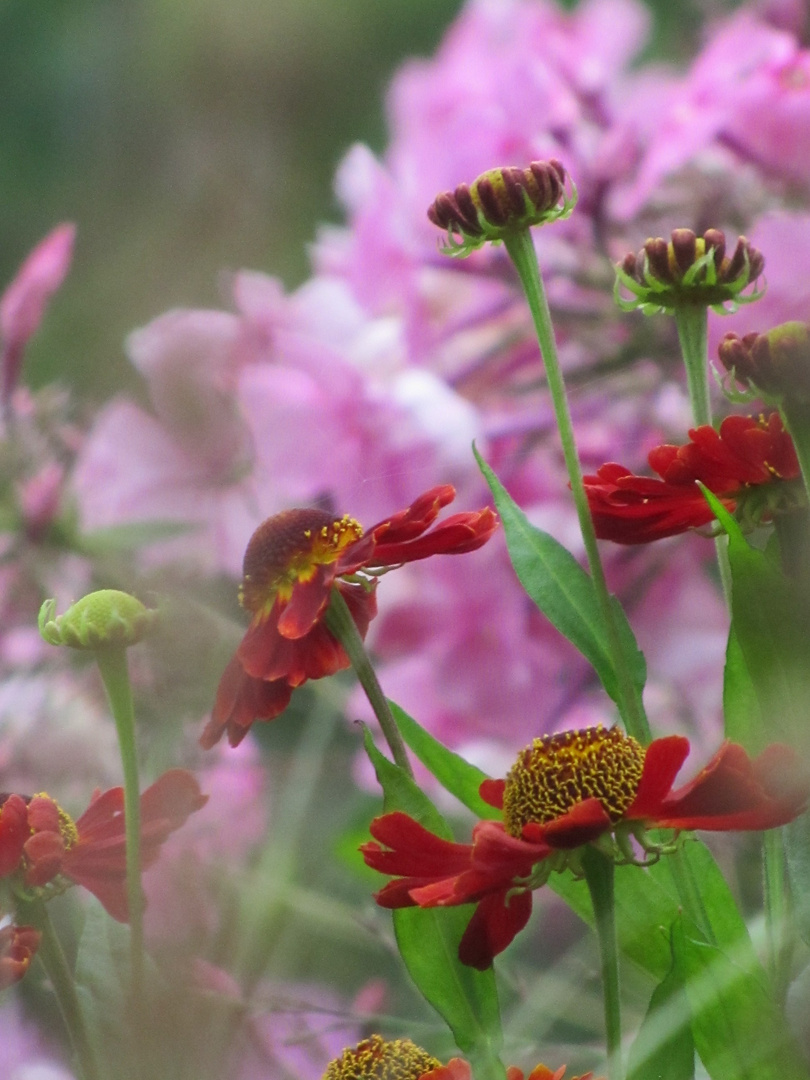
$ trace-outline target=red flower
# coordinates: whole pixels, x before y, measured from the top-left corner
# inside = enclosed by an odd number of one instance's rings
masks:
[[[0,877],[20,872],[27,887],[43,887],[61,875],[91,891],[115,919],[124,922],[128,919],[126,884],[126,854],[123,788],[118,787],[95,794],[88,809],[75,821],[49,796],[41,794],[28,799],[16,794],[8,795],[0,808]],[[175,769],[165,773],[141,795],[141,860],[144,870],[155,862],[164,841],[207,801],[194,777],[187,770]]]
[[[0,991],[19,981],[27,971],[40,943],[41,933],[32,926],[8,925],[0,928]]]
[[[322,1080],[355,1080],[358,1076],[366,1080],[387,1080],[394,1076],[401,1080],[473,1080],[469,1064],[461,1058],[452,1058],[445,1066],[406,1037],[390,1041],[377,1034],[373,1034],[353,1047],[345,1049],[340,1056],[330,1062]],[[553,1072],[544,1065],[538,1065],[529,1075],[528,1080],[563,1080],[565,1065]],[[524,1080],[523,1071],[516,1067],[508,1067],[506,1071],[507,1080]],[[572,1080],[591,1080],[591,1072]]]
[[[349,666],[348,656],[322,620],[334,588],[341,593],[362,637],[376,613],[376,574],[404,563],[423,559],[435,554],[456,554],[474,550],[490,539],[498,520],[490,509],[453,515],[427,533],[441,509],[455,498],[453,486],[445,485],[426,492],[405,510],[363,532],[358,522],[347,516],[340,518],[319,509],[291,509],[266,520],[254,533],[245,552],[240,600],[253,619],[238,649],[221,678],[211,718],[200,740],[204,748],[211,748],[226,730],[231,746],[239,745],[254,721],[274,719],[287,707],[293,689],[307,680],[325,677]]]
[[[360,847],[368,866],[396,877],[376,894],[377,903],[388,908],[450,906],[474,902],[478,904],[460,944],[459,955],[463,963],[483,970],[529,921],[532,890],[544,884],[552,870],[576,861],[576,848],[599,839],[602,851],[611,845],[617,861],[636,861],[629,838],[641,839],[646,851],[657,849],[645,835],[646,828],[701,829],[720,831],[768,829],[791,821],[806,808],[810,783],[790,748],[772,744],[753,762],[739,745],[726,742],[695,779],[673,791],[672,785],[689,752],[688,740],[678,735],[654,740],[646,750],[616,727],[609,730],[599,727],[545,736],[524,749],[505,780],[485,780],[480,788],[481,797],[502,812],[503,821],[481,821],[474,827],[471,845],[453,843],[436,836],[402,812],[389,813],[372,821],[370,831],[376,841]],[[671,844],[658,845],[658,851],[671,850]]]
[[[689,431],[690,442],[682,446],[664,445],[653,448],[647,459],[659,478],[637,476],[614,462],[602,466],[596,474],[583,478],[597,537],[627,544],[645,543],[709,524],[714,516],[696,482],[701,481],[732,512],[738,511],[756,520],[767,520],[784,505],[794,505],[801,496],[797,485],[790,484],[801,476],[793,443],[776,411],[765,417],[727,417],[717,431],[708,424]]]

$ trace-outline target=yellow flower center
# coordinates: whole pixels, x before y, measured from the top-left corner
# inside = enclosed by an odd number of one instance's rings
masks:
[[[334,562],[345,548],[363,535],[362,526],[347,514],[337,519],[327,512],[315,509],[292,509],[268,518],[253,534],[246,550],[243,563],[243,577],[239,597],[244,608],[253,614],[271,609],[276,598],[289,599],[295,585],[311,580],[318,566]]]
[[[440,1062],[408,1039],[386,1041],[379,1035],[373,1035],[354,1047],[345,1050],[341,1056],[330,1063],[321,1080],[417,1080],[427,1073],[440,1067]]]
[[[600,726],[563,732],[536,739],[522,751],[506,778],[503,811],[506,830],[511,836],[520,837],[524,824],[549,822],[568,811],[576,804],[588,798],[598,798],[612,822],[618,820],[635,798],[643,768],[645,752],[638,742],[615,727],[608,730]]]

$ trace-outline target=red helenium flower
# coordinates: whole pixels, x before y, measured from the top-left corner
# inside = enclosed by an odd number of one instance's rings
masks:
[[[360,847],[368,866],[395,877],[375,895],[379,905],[390,908],[450,906],[474,902],[478,905],[460,943],[459,956],[464,963],[484,970],[526,924],[532,910],[531,890],[545,883],[552,869],[561,867],[577,848],[599,839],[601,848],[612,833],[614,857],[625,858],[631,835],[643,838],[646,828],[726,831],[767,829],[787,823],[804,811],[810,792],[810,781],[791,748],[774,744],[753,761],[740,746],[727,742],[692,781],[673,791],[674,780],[689,752],[688,739],[677,735],[654,740],[646,750],[616,727],[606,731],[602,726],[543,737],[524,749],[505,780],[485,780],[480,787],[481,798],[502,812],[502,821],[479,821],[468,846],[435,836],[403,812],[388,813],[370,823],[374,841]]]
[[[0,877],[20,872],[27,887],[43,887],[60,875],[91,891],[115,919],[124,922],[128,919],[126,883],[126,850],[123,788],[117,787],[94,795],[88,809],[75,821],[49,796],[41,794],[28,799],[16,794],[7,795],[0,808]],[[170,834],[182,826],[190,814],[201,808],[207,800],[192,774],[183,769],[173,769],[165,773],[141,795],[141,862],[144,870],[156,861],[162,844]]]
[[[391,1076],[403,1080],[472,1080],[471,1067],[461,1058],[452,1058],[447,1064],[443,1064],[409,1039],[386,1040],[378,1034],[373,1034],[356,1045],[345,1049],[341,1055],[330,1062],[321,1080],[390,1080]],[[554,1073],[544,1065],[537,1065],[526,1080],[562,1080],[567,1067],[563,1066]],[[506,1071],[507,1080],[524,1080],[524,1072],[516,1067],[508,1067]],[[591,1080],[591,1072],[571,1080]]]
[[[267,519],[252,536],[245,553],[240,601],[253,618],[243,640],[220,680],[212,715],[200,741],[204,748],[211,748],[226,731],[232,747],[242,740],[254,721],[275,719],[288,705],[293,689],[309,679],[323,678],[349,666],[346,653],[322,620],[334,588],[341,594],[362,637],[376,613],[376,573],[436,554],[457,554],[475,550],[489,539],[498,523],[491,509],[453,515],[428,532],[440,510],[455,498],[453,486],[445,485],[427,491],[408,508],[364,531],[358,522],[346,515],[340,518],[320,509],[292,509]]]
[[[789,484],[801,476],[793,442],[776,411],[765,417],[726,417],[718,432],[708,424],[689,431],[690,442],[682,446],[662,445],[653,449],[647,459],[660,478],[638,476],[614,462],[603,465],[596,474],[583,478],[597,537],[625,544],[645,543],[709,524],[714,516],[696,481],[701,481],[733,513],[754,504],[753,518],[766,521],[781,504],[793,505],[801,496],[796,485]]]

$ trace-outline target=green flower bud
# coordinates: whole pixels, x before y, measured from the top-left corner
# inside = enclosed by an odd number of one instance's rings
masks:
[[[764,256],[741,235],[731,256],[726,256],[726,240],[723,231],[709,228],[701,238],[689,229],[675,229],[669,242],[662,238],[648,239],[638,254],[629,253],[616,268],[615,300],[624,311],[639,309],[645,314],[673,311],[678,306],[691,305],[710,307],[718,313],[733,312],[741,305],[758,299],[765,289],[755,290],[744,295],[742,291],[757,280],[764,270]],[[623,289],[631,296],[623,295]]]
[[[46,600],[40,609],[38,625],[42,637],[51,645],[64,645],[80,649],[96,650],[108,647],[126,647],[140,641],[150,630],[157,615],[157,610],[148,609],[136,598],[121,591],[108,589],[94,592],[85,596],[72,605],[65,614],[56,617],[56,602],[52,599]]]
[[[576,190],[572,183],[570,195],[566,189],[570,179],[560,161],[533,161],[528,168],[506,167],[489,170],[478,177],[470,184],[461,184],[453,191],[439,194],[428,210],[428,216],[432,223],[447,231],[447,243],[442,249],[445,254],[462,257],[489,241],[496,241],[527,228],[569,217],[576,203]]]

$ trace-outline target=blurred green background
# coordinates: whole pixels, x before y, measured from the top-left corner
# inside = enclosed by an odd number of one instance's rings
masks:
[[[36,385],[55,377],[96,402],[133,381],[121,344],[127,333],[172,305],[219,305],[219,271],[249,266],[279,275],[290,288],[307,276],[307,245],[319,221],[340,219],[332,191],[333,171],[348,146],[359,139],[381,152],[386,142],[384,91],[391,74],[406,56],[431,54],[463,0],[7,0],[0,7],[0,178],[3,206],[0,281],[7,282],[30,247],[60,220],[74,220],[80,227],[74,268],[29,354],[27,376]],[[715,0],[650,0],[657,26],[648,53],[676,61],[689,55],[703,16],[734,5]]]

